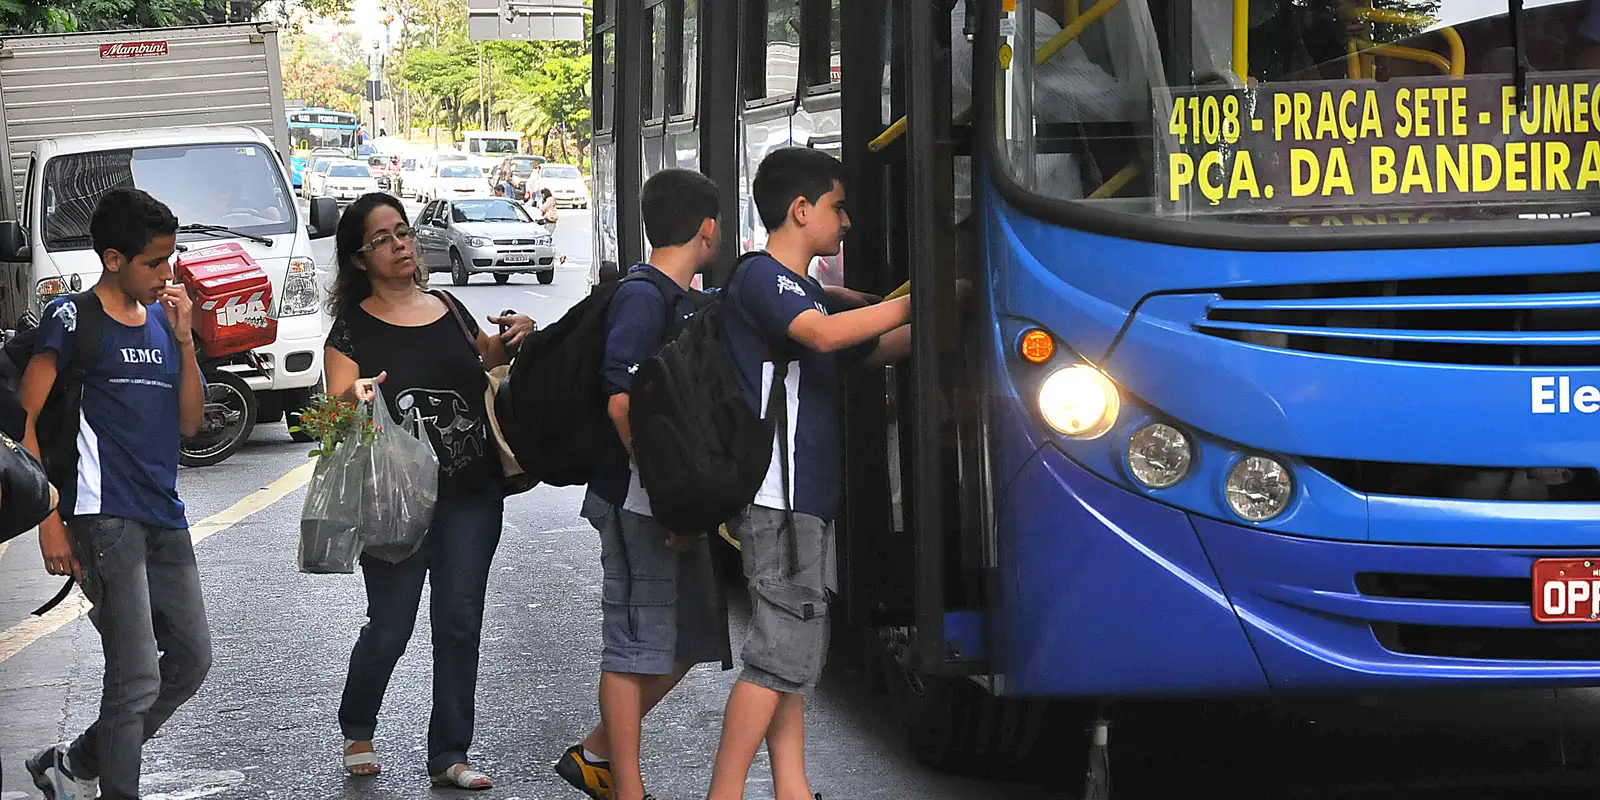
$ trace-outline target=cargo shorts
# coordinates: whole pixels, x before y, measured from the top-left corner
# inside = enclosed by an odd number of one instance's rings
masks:
[[[726,661],[730,650],[726,615],[715,581],[709,543],[702,535],[689,550],[677,554],[665,546],[670,532],[653,518],[614,506],[591,494],[586,498],[584,514],[600,533],[603,575],[602,590],[602,670],[613,673],[666,676],[677,666]]]
[[[741,656],[744,666],[740,680],[786,694],[810,695],[815,688],[825,666],[830,634],[829,603],[833,592],[834,526],[816,516],[794,512],[794,531],[789,530],[784,511],[751,505],[729,524],[740,544],[743,567],[751,594],[751,620]]]

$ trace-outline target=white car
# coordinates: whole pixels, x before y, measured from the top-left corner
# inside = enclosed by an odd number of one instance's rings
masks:
[[[420,185],[423,181],[423,157],[415,155],[401,156],[401,169],[399,177],[399,184],[400,190],[398,194],[402,197],[412,197],[419,196]]]
[[[378,181],[366,163],[354,161],[337,161],[330,166],[319,192],[321,196],[332,197],[342,204],[351,202],[365,194],[379,191]]]
[[[482,168],[462,162],[446,162],[438,165],[430,182],[429,191],[429,199],[442,200],[450,200],[475,197],[488,197],[490,193],[486,178],[486,173]]]
[[[301,190],[304,197],[310,200],[322,195],[321,187],[325,185],[327,171],[332,163],[344,160],[342,156],[335,157],[325,156],[313,156],[303,175],[303,181]]]
[[[560,164],[543,164],[538,171],[538,188],[550,190],[558,205],[587,208],[590,201],[588,189],[578,168],[572,165]],[[533,202],[537,204],[537,196]]]

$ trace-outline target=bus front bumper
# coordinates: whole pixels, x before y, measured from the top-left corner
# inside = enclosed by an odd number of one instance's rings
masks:
[[[1289,693],[1408,690],[1462,686],[1497,688],[1587,685],[1600,680],[1600,623],[1543,624],[1533,621],[1531,567],[1535,558],[1600,556],[1600,546],[1589,550],[1382,544],[1293,537],[1191,514],[1126,490],[1076,465],[1054,446],[1045,445],[1029,459],[996,499],[998,600],[991,616],[995,668],[1005,676],[1008,695],[1076,697],[1210,697]]]

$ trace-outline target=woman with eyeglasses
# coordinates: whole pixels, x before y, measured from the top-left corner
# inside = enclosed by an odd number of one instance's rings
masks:
[[[425,578],[432,586],[433,706],[427,742],[427,770],[435,784],[464,789],[490,789],[491,778],[472,767],[466,754],[472,742],[480,639],[488,577],[501,533],[504,497],[498,460],[487,439],[484,370],[504,363],[535,326],[529,317],[513,313],[488,321],[508,328],[495,336],[483,331],[453,295],[423,289],[426,273],[415,259],[413,233],[401,202],[390,194],[370,193],[356,200],[341,215],[336,234],[337,273],[328,303],[335,320],[324,351],[327,392],[369,402],[378,383],[392,416],[399,421],[416,413],[440,460],[439,499],[427,538],[418,553],[395,565],[363,554],[361,564],[368,600],[367,618],[353,651],[338,716],[344,739],[343,767],[353,776],[377,775],[381,767],[372,742],[381,703],[393,671],[411,637]],[[469,341],[457,313],[476,339]]]

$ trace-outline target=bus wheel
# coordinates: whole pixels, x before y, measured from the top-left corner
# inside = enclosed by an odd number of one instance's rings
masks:
[[[1036,701],[995,696],[970,678],[924,674],[909,666],[915,645],[914,630],[891,629],[881,634],[885,683],[915,757],[925,766],[945,772],[988,777],[1001,777],[1027,765],[1043,730],[1046,704]]]

